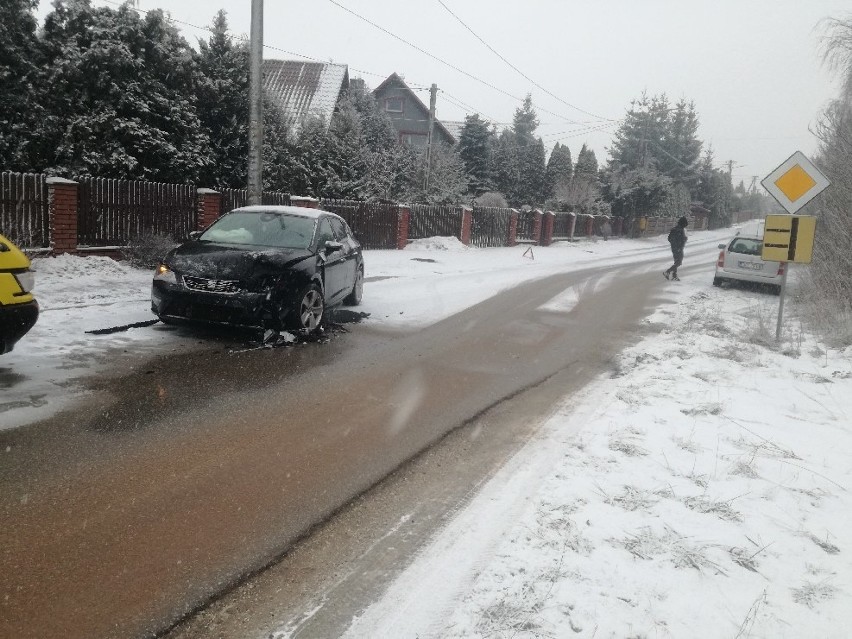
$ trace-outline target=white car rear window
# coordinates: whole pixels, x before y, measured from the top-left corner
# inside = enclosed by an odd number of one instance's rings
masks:
[[[762,243],[760,240],[745,238],[737,238],[732,241],[728,250],[733,253],[758,256],[761,255],[762,249]]]

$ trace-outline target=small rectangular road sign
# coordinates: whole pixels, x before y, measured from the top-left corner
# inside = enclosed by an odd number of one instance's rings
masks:
[[[764,224],[764,237],[761,258],[766,261],[805,263],[811,263],[816,225],[816,218],[812,216],[784,215],[767,215]]]

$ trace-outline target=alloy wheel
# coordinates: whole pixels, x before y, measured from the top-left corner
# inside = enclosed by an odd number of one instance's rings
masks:
[[[315,330],[321,322],[323,317],[324,307],[322,296],[319,291],[311,288],[304,296],[300,305],[300,319],[302,327],[311,331]]]

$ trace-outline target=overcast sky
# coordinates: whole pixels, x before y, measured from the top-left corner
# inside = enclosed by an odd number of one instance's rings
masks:
[[[811,156],[818,144],[809,131],[823,106],[835,95],[838,82],[821,63],[822,18],[850,16],[850,4],[841,0],[522,0],[422,0],[418,3],[399,0],[266,0],[264,38],[266,58],[297,58],[295,54],[349,65],[351,77],[363,77],[372,88],[393,72],[401,74],[428,104],[428,85],[438,84],[437,118],[457,121],[475,110],[491,121],[508,123],[524,94],[531,93],[541,121],[539,132],[549,150],[556,141],[569,145],[574,156],[585,141],[604,162],[616,122],[643,91],[694,101],[701,123],[699,136],[714,149],[717,166],[734,159],[734,182],[765,176],[797,149]],[[174,20],[208,27],[217,9],[225,8],[234,34],[249,34],[251,0],[138,0],[141,10],[166,9]],[[186,25],[178,25],[193,44],[206,33]],[[524,74],[517,73],[471,34],[471,30]],[[348,8],[401,38],[394,38],[337,5]],[[50,9],[48,1],[41,0],[41,16]],[[454,69],[406,43],[453,65]],[[470,32],[442,4],[466,24]]]

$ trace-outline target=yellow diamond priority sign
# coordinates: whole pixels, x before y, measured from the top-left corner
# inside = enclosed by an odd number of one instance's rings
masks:
[[[796,152],[761,182],[762,186],[791,214],[795,213],[822,191],[829,186],[830,182],[802,152]]]

